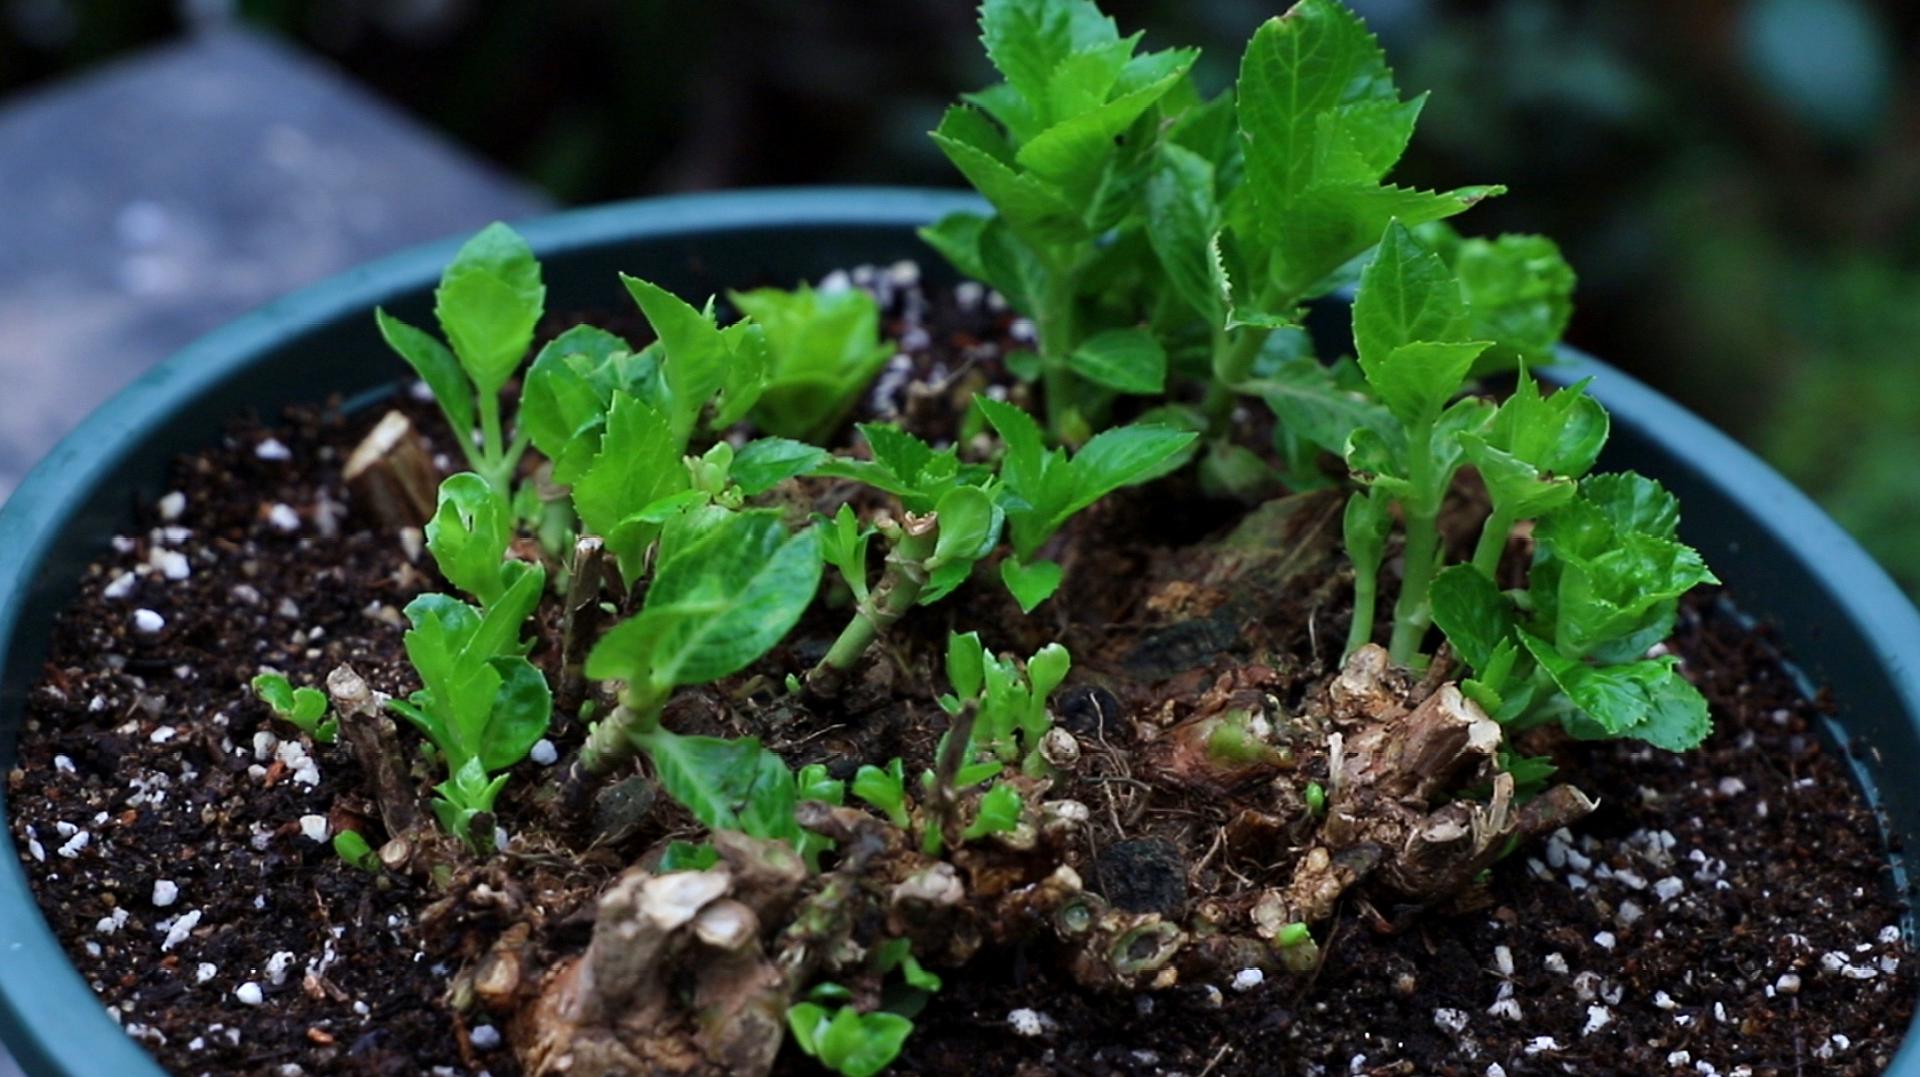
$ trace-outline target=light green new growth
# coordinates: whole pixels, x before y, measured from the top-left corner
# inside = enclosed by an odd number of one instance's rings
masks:
[[[526,357],[544,308],[545,290],[538,264],[524,240],[504,224],[494,223],[464,244],[444,273],[436,293],[435,315],[449,346],[380,309],[375,315],[384,340],[408,363],[431,390],[472,469],[503,497],[512,495],[511,484],[528,439],[524,429],[508,441],[503,434],[500,393]]]
[[[295,726],[322,744],[332,744],[337,736],[338,720],[326,718],[328,699],[325,693],[307,685],[295,689],[284,675],[269,673],[255,676],[251,682],[251,687],[256,696],[271,709],[278,718]]]

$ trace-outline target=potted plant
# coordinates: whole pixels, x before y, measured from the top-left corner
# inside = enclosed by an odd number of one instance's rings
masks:
[[[0,1031],[29,1068],[51,1072],[241,1071],[764,1072],[772,1068],[1268,1072],[1288,1068],[1761,1072],[1793,1062],[1863,1072],[1893,1060],[1912,1007],[1897,845],[1920,824],[1904,785],[1874,780],[1916,744],[1920,624],[1886,578],[1800,496],[1727,440],[1605,366],[1556,350],[1573,278],[1541,238],[1463,239],[1438,223],[1498,189],[1418,192],[1384,182],[1416,119],[1363,25],[1331,0],[1308,0],[1254,35],[1232,92],[1199,95],[1188,49],[1143,53],[1087,2],[989,0],[983,38],[1006,81],[949,113],[934,137],[985,197],[862,191],[712,196],[585,211],[399,256],[271,307],[201,342],[98,412],[0,510],[9,855],[0,859]],[[918,269],[924,239],[963,279]],[[420,381],[395,397],[396,352]]]

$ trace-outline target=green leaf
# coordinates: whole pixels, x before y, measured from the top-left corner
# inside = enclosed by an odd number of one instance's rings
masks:
[[[984,684],[985,651],[977,633],[950,633],[946,661],[946,673],[955,695],[963,701],[979,697]]]
[[[1710,732],[1712,725],[1705,699],[1677,671],[1677,659],[1670,656],[1618,665],[1596,667],[1560,655],[1550,644],[1524,631],[1520,638],[1555,684],[1593,725],[1571,724],[1569,730],[1576,735],[1636,738],[1668,751],[1686,751],[1698,746]]]
[[[967,578],[975,562],[990,553],[998,542],[1003,515],[986,492],[976,487],[960,486],[950,490],[940,498],[936,508],[937,528],[935,551],[926,563],[933,576],[918,601],[927,605],[942,598]]]
[[[1395,426],[1390,412],[1365,394],[1340,384],[1330,369],[1311,356],[1280,364],[1267,375],[1243,386],[1243,391],[1262,397],[1284,428],[1328,452],[1344,454],[1349,436],[1357,429],[1371,429],[1383,433]]]
[[[828,1014],[824,1007],[812,1002],[802,1002],[791,1005],[787,1012],[787,1022],[795,1043],[809,1057],[819,1057],[818,1035],[829,1022]]]
[[[659,873],[708,870],[719,862],[718,852],[709,844],[676,840],[669,843],[656,866]]]
[[[708,682],[738,671],[771,649],[797,622],[817,590],[822,570],[822,548],[818,532],[811,527],[789,534],[777,509],[723,514],[709,527],[658,567],[640,614],[609,631],[589,654],[587,676],[600,680],[615,678],[652,684],[658,690]]]
[[[1315,188],[1298,197],[1287,211],[1285,225],[1275,239],[1269,276],[1282,294],[1301,296],[1321,294],[1344,281],[1336,272],[1378,240],[1384,229],[1395,222],[1409,227],[1453,216],[1505,190],[1497,186],[1464,187],[1440,193],[1392,186],[1361,185]]]
[[[1596,508],[1616,531],[1635,533],[1661,539],[1673,539],[1677,532],[1679,517],[1678,500],[1655,480],[1630,472],[1596,474],[1581,482],[1581,493],[1584,500]]]
[[[465,445],[470,434],[475,428],[473,387],[452,352],[428,334],[388,314],[382,309],[376,309],[376,321],[383,338],[394,351],[402,357],[430,389],[446,418],[452,433]]]
[[[1045,103],[1056,72],[1072,55],[1096,51],[1121,40],[1113,21],[1102,14],[1093,0],[985,0],[980,7],[981,38],[990,60],[1012,89],[1030,103]]]
[[[1220,325],[1224,316],[1221,282],[1216,278],[1211,244],[1220,224],[1213,165],[1200,155],[1178,145],[1163,145],[1145,186],[1145,230],[1150,244],[1175,293],[1210,325]]]
[[[336,854],[344,862],[363,871],[376,872],[380,871],[380,863],[376,855],[366,840],[359,832],[351,830],[342,830],[333,835],[332,846]]]
[[[872,294],[854,287],[826,293],[803,285],[792,292],[769,288],[729,294],[735,306],[764,330],[769,360],[767,382],[751,412],[755,425],[768,433],[817,442],[835,432],[874,375],[894,352],[879,336],[879,308]]]
[[[1046,699],[1065,679],[1071,667],[1070,655],[1066,648],[1058,643],[1049,643],[1028,660],[1027,675],[1032,694],[1032,703],[1043,712]]]
[[[1152,333],[1142,329],[1114,329],[1104,331],[1085,340],[1069,357],[1069,365],[1074,372],[1094,383],[1121,393],[1140,395],[1156,395],[1164,392],[1167,369],[1167,356],[1159,341]]]
[[[605,538],[630,586],[644,573],[646,548],[656,534],[653,528],[630,528],[620,532],[621,525],[650,504],[688,487],[688,471],[679,463],[687,445],[684,437],[676,437],[670,418],[652,404],[625,393],[614,394],[599,452],[573,486],[573,503],[586,529]]]
[[[1536,382],[1523,369],[1514,392],[1500,407],[1482,435],[1462,436],[1461,446],[1480,472],[1496,508],[1519,520],[1536,517],[1567,502],[1575,495],[1574,481],[1591,469],[1608,434],[1609,421],[1603,406],[1584,393],[1585,382],[1543,397]]]
[[[980,249],[985,281],[998,289],[1017,310],[1035,312],[1041,308],[1050,289],[1054,272],[1041,252],[1019,234],[1004,220],[996,219],[988,224],[981,236]]]
[[[1370,378],[1396,349],[1413,342],[1459,342],[1465,323],[1465,306],[1457,279],[1438,256],[1420,245],[1406,227],[1396,222],[1388,227],[1373,259],[1362,273],[1353,307],[1353,332],[1360,363]]]
[[[843,503],[831,521],[820,518],[823,555],[826,562],[835,566],[858,602],[865,602],[870,592],[867,577],[868,551],[875,529],[863,527],[849,505]]]
[[[627,342],[605,331],[584,325],[571,328],[544,346],[529,367],[523,383],[518,421],[536,448],[556,464],[556,481],[571,481],[558,478],[563,459],[581,451],[589,455],[597,447],[598,427],[603,423],[616,380],[605,373],[618,356],[630,352]],[[590,443],[575,449],[576,440],[587,438]]]
[[[917,485],[922,473],[933,460],[935,452],[926,442],[896,426],[879,423],[866,423],[858,428],[868,445],[874,460],[888,469],[903,484],[910,487]]]
[[[459,250],[436,290],[436,316],[463,369],[483,396],[497,393],[528,353],[536,325],[544,310],[545,288],[541,280],[540,267],[524,240],[505,224],[495,223],[482,230]]]
[[[1514,620],[1512,605],[1493,581],[1472,565],[1458,564],[1441,571],[1432,582],[1429,593],[1434,623],[1440,627],[1454,650],[1477,672],[1484,673],[1488,668],[1495,649],[1512,635]]]
[[[790,839],[798,833],[793,818],[795,791],[793,777],[777,755],[764,749],[756,738],[732,739],[678,734],[657,728],[636,738],[656,768],[663,789],[708,828],[740,831],[763,838]]]
[[[490,664],[500,676],[500,684],[479,745],[479,760],[488,771],[504,770],[523,759],[548,730],[551,711],[551,694],[541,671],[525,659],[517,656],[494,658]]]
[[[851,787],[855,796],[883,812],[894,826],[905,830],[911,824],[911,818],[907,808],[903,762],[896,757],[885,770],[870,764],[861,766],[856,774]]]
[[[742,448],[732,463],[730,477],[747,496],[758,495],[788,479],[809,473],[831,455],[823,449],[785,438],[767,437],[750,442]]]
[[[997,783],[980,798],[975,819],[964,830],[962,840],[973,841],[992,834],[1011,831],[1018,826],[1023,805],[1017,791],[1011,786]]]
[[[1357,568],[1376,572],[1383,557],[1385,540],[1393,522],[1387,497],[1371,491],[1356,492],[1349,497],[1343,517],[1344,542],[1350,558]]]
[[[1070,465],[1074,491],[1073,499],[1062,520],[1114,490],[1151,478],[1162,463],[1196,439],[1195,432],[1142,424],[1134,424],[1104,431],[1087,442],[1072,458]]]
[[[252,679],[251,687],[256,696],[276,714],[284,719],[290,719],[295,710],[294,693],[288,678],[279,674],[259,674]]]
[[[1009,224],[1045,243],[1073,243],[1086,239],[1086,231],[1071,202],[1059,187],[1019,170],[1012,164],[1011,149],[984,114],[972,108],[959,106],[949,109],[931,137],[970,184],[994,206]],[[983,257],[986,237],[982,235]]]
[[[1476,238],[1462,241],[1452,263],[1468,300],[1471,336],[1495,342],[1477,366],[1476,375],[1509,369],[1522,364],[1537,366],[1554,362],[1556,347],[1570,320],[1576,276],[1553,241],[1543,236],[1508,234],[1491,241]]]
[[[1383,51],[1360,19],[1334,0],[1303,0],[1283,16],[1269,20],[1256,31],[1243,56],[1237,86],[1239,118],[1246,145],[1248,183],[1268,220],[1310,184],[1319,116],[1344,103],[1397,99]]]
[[[1424,94],[1404,103],[1390,96],[1338,106],[1316,116],[1312,173],[1316,185],[1370,185],[1379,183],[1402,157],[1427,98]]]
[[[985,280],[988,276],[981,258],[980,247],[981,237],[990,219],[974,213],[957,212],[946,215],[932,225],[923,227],[917,233],[921,239],[943,256],[963,277],[975,280]]]
[[[621,280],[655,332],[666,356],[662,365],[663,379],[667,390],[666,411],[675,439],[684,444],[706,404],[726,385],[736,350],[734,344],[718,327],[709,306],[706,311],[696,309],[677,296],[649,282],[623,274]]]
[[[1409,426],[1434,422],[1452,397],[1460,391],[1467,373],[1485,346],[1485,342],[1447,343],[1421,341],[1398,346],[1382,361],[1367,369],[1368,380],[1382,401],[1396,417]]]
[[[438,509],[425,528],[426,544],[442,574],[457,587],[487,604],[497,601],[505,588],[501,565],[513,534],[513,511],[506,499],[476,473],[462,472],[443,480],[438,493]]]
[[[911,1020],[899,1015],[884,1011],[862,1014],[851,1005],[844,1005],[832,1016],[818,1003],[802,1002],[788,1007],[787,1022],[795,1043],[805,1054],[817,1058],[824,1066],[846,1077],[873,1077],[892,1063],[913,1028]]]
[[[1024,565],[1017,556],[1009,556],[1001,562],[1001,575],[1003,582],[1025,613],[1029,613],[1058,590],[1063,578],[1063,567],[1055,562],[1043,560]]]
[[[1590,654],[1605,644],[1627,639],[1608,653],[1618,657],[1622,645],[1633,655],[1663,638],[1671,628],[1673,601],[1697,585],[1719,582],[1691,546],[1630,532],[1617,537],[1610,549],[1592,558],[1566,558],[1560,579],[1555,627],[1555,644],[1581,654]]]
[[[1171,62],[1157,80],[1061,120],[1022,145],[1016,155],[1017,164],[1079,196],[1090,195],[1102,166],[1116,154],[1116,139],[1183,76],[1198,50],[1183,50],[1173,53]]]

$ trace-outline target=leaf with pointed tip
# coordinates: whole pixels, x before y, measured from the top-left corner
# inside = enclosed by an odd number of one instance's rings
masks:
[[[639,579],[645,568],[645,551],[655,534],[645,528],[620,527],[649,504],[686,488],[690,479],[680,460],[686,445],[684,438],[676,438],[671,418],[648,402],[620,392],[614,396],[598,454],[573,485],[573,503],[587,529],[604,537],[619,563],[623,577],[631,583]]]
[[[544,310],[545,291],[539,265],[523,238],[505,225],[495,222],[466,242],[445,272],[436,291],[436,314],[459,362],[482,396],[497,393],[528,353],[535,328]]]
[[[1494,581],[1472,565],[1458,564],[1449,567],[1438,574],[1431,585],[1430,598],[1434,623],[1439,626],[1456,652],[1477,672],[1485,672],[1496,648],[1511,637],[1515,619],[1512,604],[1499,590]]]
[[[473,387],[459,362],[447,347],[426,333],[376,308],[375,316],[379,330],[390,347],[405,360],[432,392],[456,438],[466,439],[475,428]]]

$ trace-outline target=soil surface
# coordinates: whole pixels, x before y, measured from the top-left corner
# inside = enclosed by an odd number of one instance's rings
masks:
[[[1623,744],[1539,743],[1600,808],[1574,829],[1515,851],[1451,909],[1418,914],[1350,896],[1323,937],[1321,967],[1305,975],[1231,973],[1139,995],[1081,989],[1041,943],[993,947],[957,970],[923,1012],[894,1072],[941,1074],[1877,1073],[1889,1062],[1910,1017],[1917,986],[1879,825],[1822,729],[1824,703],[1805,698],[1763,629],[1748,627],[1723,594],[1689,599],[1670,647],[1712,703],[1717,731],[1701,750],[1677,756]],[[341,662],[395,696],[417,686],[401,651],[402,606],[442,583],[413,535],[396,539],[358,516],[339,480],[340,463],[376,417],[321,409],[237,423],[223,444],[177,462],[170,492],[90,570],[57,628],[8,782],[13,836],[50,923],[116,1020],[174,1073],[516,1073],[503,1028],[447,1004],[450,982],[475,951],[474,931],[422,931],[433,889],[345,866],[327,844],[344,827],[378,835],[378,814],[347,746],[317,744],[272,718],[246,687],[264,669],[316,686]],[[977,629],[997,653],[1065,642],[1075,667],[1054,708],[1080,753],[1051,794],[1079,799],[1094,815],[1073,866],[1116,906],[1170,910],[1243,891],[1288,861],[1289,832],[1246,834],[1246,786],[1171,789],[1152,737],[1234,691],[1259,690],[1286,713],[1302,708],[1335,669],[1348,618],[1336,499],[1309,495],[1250,509],[1171,480],[1120,495],[1073,523],[1049,551],[1069,572],[1061,596],[1024,619],[1000,587],[982,579],[904,621],[875,663],[832,704],[796,705],[776,688],[824,651],[847,612],[821,602],[782,648],[742,675],[680,700],[669,720],[685,731],[758,734],[795,764],[824,761],[838,778],[895,755],[925,767],[944,720],[931,701],[948,628]],[[881,293],[902,356],[882,374],[862,414],[899,419],[931,440],[954,436],[955,395],[1009,387],[1001,357],[1030,341],[1031,328],[974,288],[924,294],[908,266],[853,275]],[[516,768],[500,804],[506,871],[540,893],[547,953],[584,944],[596,893],[627,864],[665,839],[697,836],[686,815],[657,805],[629,835],[585,849],[545,829],[539,794],[584,729],[559,715],[549,743]],[[403,404],[448,466],[445,427],[415,392]],[[533,661],[552,666],[558,601],[539,614]],[[782,496],[829,508],[848,488],[800,482]],[[787,1049],[779,1068],[812,1073],[810,1061]]]

